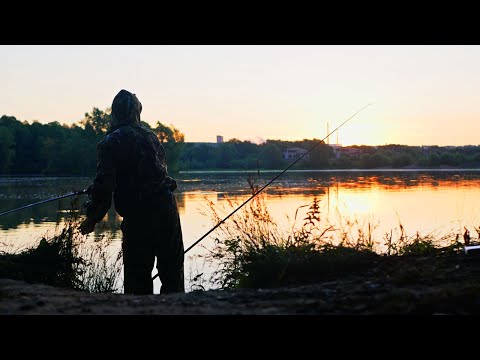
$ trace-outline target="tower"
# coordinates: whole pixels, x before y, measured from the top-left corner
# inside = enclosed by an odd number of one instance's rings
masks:
[[[327,120],[327,144],[329,144],[329,135],[328,137],[329,133],[329,123]]]

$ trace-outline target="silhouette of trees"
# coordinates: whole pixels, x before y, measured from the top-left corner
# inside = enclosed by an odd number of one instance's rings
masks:
[[[11,131],[5,126],[0,126],[0,172],[5,173],[10,169],[14,159],[16,153],[15,150],[15,138]]]
[[[0,119],[0,174],[93,175],[96,169],[96,147],[110,129],[110,109],[102,110],[94,107],[78,124],[67,125],[56,122],[42,124],[37,121],[31,123],[18,121],[15,117],[3,115]],[[170,173],[185,170],[197,170],[234,169],[243,170],[272,169],[283,169],[295,159],[284,160],[282,154],[288,148],[295,147],[309,150],[321,140],[315,139],[305,139],[297,141],[269,140],[261,144],[244,141],[234,138],[223,143],[186,143],[184,134],[172,125],[166,125],[159,121],[153,127],[143,120],[142,125],[155,133],[165,148]],[[452,147],[430,146],[410,146],[394,144],[379,146],[354,145],[334,151],[328,144],[319,144],[310,154],[308,158],[296,164],[295,169],[345,169],[356,168],[360,169],[420,167],[430,168],[446,167],[480,168],[480,146],[473,145]]]
[[[90,113],[85,113],[85,117],[79,123],[84,126],[87,132],[92,132],[96,135],[101,137],[105,135],[109,131],[110,127],[111,119],[111,108],[108,108],[104,111],[94,107]]]
[[[183,148],[185,136],[176,128],[172,125],[169,126],[162,124],[159,120],[153,130],[164,147],[166,152],[168,168],[170,172],[175,172],[179,171],[179,161],[181,153]]]
[[[5,115],[0,118],[0,174],[35,174],[58,175],[91,175],[95,173],[96,167],[96,151],[97,143],[102,140],[109,130],[110,116],[109,109],[103,111],[96,108],[89,113],[85,113],[85,117],[79,122],[81,126],[76,124],[68,125],[57,122],[51,122],[47,124],[42,124],[35,120],[31,125],[27,122],[21,122],[14,117]],[[184,134],[174,127],[168,127],[158,123],[154,130],[163,141],[166,149],[169,170],[173,172],[178,168],[178,161],[181,151],[179,144],[184,143]],[[143,125],[151,129],[149,124],[142,121]]]
[[[282,154],[278,146],[272,143],[266,143],[260,145],[260,152],[259,156],[260,160],[260,166],[269,169],[279,169],[283,167],[283,163]]]

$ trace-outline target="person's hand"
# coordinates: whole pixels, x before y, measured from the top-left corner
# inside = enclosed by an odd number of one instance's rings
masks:
[[[96,224],[87,218],[80,224],[79,229],[82,235],[85,235],[90,233],[93,232],[94,229]]]
[[[87,195],[91,195],[93,192],[94,186],[93,184],[91,185],[86,189],[86,193]]]

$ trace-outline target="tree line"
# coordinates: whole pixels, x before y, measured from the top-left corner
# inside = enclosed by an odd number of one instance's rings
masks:
[[[336,148],[322,142],[318,139],[307,139],[296,141],[268,140],[261,144],[233,139],[220,143],[186,143],[184,134],[172,125],[166,125],[158,121],[153,128],[147,122],[142,121],[143,126],[153,130],[166,149],[169,172],[196,170],[237,170],[282,169],[293,162],[296,158],[285,158],[286,150],[294,148],[308,150],[321,143],[294,167],[298,169],[360,169],[420,167],[424,168],[453,167],[480,168],[480,146],[471,145],[453,147],[392,145],[374,146],[358,145],[340,148]],[[26,121],[19,121],[15,117],[3,115],[0,119],[0,174],[88,175],[94,174],[96,169],[96,144],[109,132],[110,116],[110,109],[102,110],[94,108],[77,124],[68,125],[55,122],[44,124],[35,121],[30,124]]]
[[[14,117],[3,115],[0,119],[0,174],[34,174],[57,175],[93,175],[96,170],[96,147],[98,142],[102,140],[109,130],[111,109],[101,110],[94,107],[92,111],[85,114],[84,118],[77,124],[63,125],[56,121],[45,124],[35,121],[30,124],[26,121],[21,122]],[[181,145],[184,141],[184,135],[175,127],[165,125],[158,121],[153,129],[147,122],[142,121],[142,125],[155,132],[165,148],[170,171],[174,172],[178,171],[178,159],[180,155]]]

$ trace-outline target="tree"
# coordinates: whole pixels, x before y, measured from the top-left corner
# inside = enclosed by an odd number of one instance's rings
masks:
[[[148,123],[144,121],[140,121],[141,125],[149,130],[152,130],[153,132],[153,130],[149,123]]]
[[[398,168],[407,166],[411,164],[412,162],[412,160],[410,156],[406,153],[400,153],[399,155],[395,155],[393,158],[392,163],[393,167]]]
[[[4,173],[8,172],[11,168],[15,157],[15,138],[11,131],[5,126],[0,126],[0,172]]]
[[[365,154],[361,154],[359,159],[358,164],[360,168],[370,169],[374,168],[383,167],[391,165],[391,161],[389,156],[384,152],[376,152],[378,153],[371,154],[367,153]]]
[[[94,107],[91,113],[85,113],[85,117],[79,122],[84,126],[87,131],[91,129],[98,136],[103,136],[109,131],[111,122],[111,110],[112,109],[108,108],[104,111]]]
[[[183,133],[182,133],[172,125],[167,126],[158,121],[156,125],[157,125],[153,130],[164,147],[166,154],[168,167],[170,172],[179,172],[179,161],[183,146],[185,137]]]
[[[309,167],[318,169],[325,168],[329,166],[329,158],[332,157],[333,151],[329,146],[323,143],[323,144],[318,145],[315,149],[310,152],[310,156],[307,162]],[[310,146],[309,149],[314,146]]]
[[[219,168],[230,168],[234,167],[231,161],[238,159],[238,152],[236,149],[234,144],[228,142],[219,144],[216,153],[216,166]],[[238,166],[238,162],[235,164]]]
[[[437,166],[441,164],[440,156],[435,152],[428,156],[428,162],[430,166]]]
[[[249,156],[253,156],[257,155],[258,145],[255,144],[247,140],[246,141],[242,141],[235,138],[231,139],[226,143],[230,143],[234,144],[239,156],[242,158],[245,158]]]
[[[261,165],[265,168],[269,169],[282,168],[283,164],[282,154],[279,148],[275,144],[271,143],[268,143],[261,145],[260,157]]]

